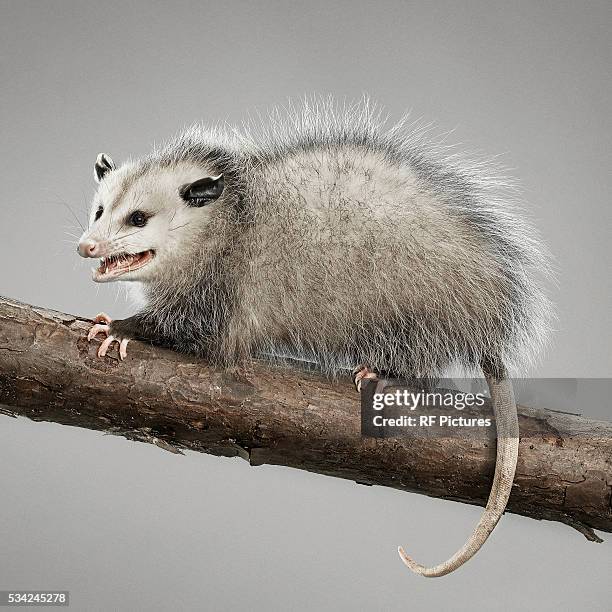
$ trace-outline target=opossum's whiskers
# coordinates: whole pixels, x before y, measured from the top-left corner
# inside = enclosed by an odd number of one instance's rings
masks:
[[[106,236],[108,240],[112,240],[111,232],[113,217],[114,210],[112,207],[110,211],[110,216],[108,224]],[[117,230],[117,232],[120,228],[121,230],[120,225]]]
[[[175,227],[173,228],[169,228],[168,232],[169,231],[174,231],[186,226],[190,224],[190,222],[187,222],[183,224]]]
[[[86,230],[78,217],[72,208],[67,202],[63,201],[59,202],[70,212],[83,232]]]
[[[142,231],[143,228],[140,228],[128,234],[127,234],[115,238],[113,239],[119,241],[138,233]]]

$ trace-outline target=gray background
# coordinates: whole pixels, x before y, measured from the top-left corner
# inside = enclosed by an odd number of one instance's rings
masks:
[[[357,99],[366,91],[396,118],[407,109],[454,132],[453,140],[490,153],[501,153],[523,183],[526,198],[557,260],[560,282],[550,290],[559,314],[552,345],[535,375],[608,377],[611,372],[610,133],[611,6],[609,2],[334,2],[285,3],[281,2],[26,2],[1,2],[2,200],[0,207],[0,294],[86,316],[104,310],[119,318],[131,310],[117,286],[94,286],[68,232],[80,234],[66,204],[83,220],[93,190],[92,165],[98,151],[108,151],[117,161],[147,152],[151,145],[196,119],[237,121],[273,105],[313,92]],[[442,561],[464,541],[481,509],[275,467],[250,468],[243,462],[192,454],[180,458],[148,446],[86,431],[0,416],[0,588],[70,589],[74,610],[252,609],[257,610],[317,609],[600,610],[609,609],[612,539],[598,546],[566,527],[507,514],[482,552],[458,573],[433,582],[413,576],[399,563],[394,549],[399,542],[424,563]]]

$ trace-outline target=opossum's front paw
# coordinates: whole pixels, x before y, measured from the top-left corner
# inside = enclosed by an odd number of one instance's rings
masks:
[[[87,337],[88,341],[91,341],[98,333],[102,333],[107,336],[98,349],[97,353],[98,357],[103,357],[107,354],[108,350],[114,341],[119,342],[119,356],[122,361],[127,355],[127,345],[129,342],[129,338],[124,338],[111,334],[111,329],[112,319],[104,313],[99,313],[94,320],[94,324],[90,330]]]
[[[100,312],[94,319],[94,323],[102,323],[107,325],[111,324],[113,320],[110,316],[103,312]]]
[[[367,379],[378,380],[378,375],[366,365],[365,365],[360,365],[353,369],[352,374],[352,379],[357,391],[360,392],[362,380]]]

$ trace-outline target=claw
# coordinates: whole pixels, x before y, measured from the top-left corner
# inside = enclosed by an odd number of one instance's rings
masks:
[[[374,380],[378,378],[377,374],[371,370],[369,368],[367,365],[360,365],[355,368],[352,373],[353,382],[358,392],[362,391],[361,390],[361,386],[362,380],[367,379],[372,379]]]
[[[107,336],[109,332],[109,325],[105,324],[96,323],[90,330],[87,337],[88,341],[90,341],[99,333],[105,333]]]
[[[124,360],[127,355],[127,346],[129,342],[129,338],[125,338],[120,341],[119,350],[120,360]]]
[[[108,335],[107,337],[102,343],[98,349],[97,353],[98,357],[104,357],[106,354],[110,346],[115,339],[115,337],[111,335]]]

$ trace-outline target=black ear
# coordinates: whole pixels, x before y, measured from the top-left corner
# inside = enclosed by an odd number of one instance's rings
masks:
[[[94,176],[95,180],[99,183],[106,174],[116,168],[115,164],[111,158],[107,155],[101,152],[97,157],[94,168]]]
[[[216,177],[206,177],[189,184],[183,185],[179,190],[180,195],[187,205],[194,207],[201,207],[219,198],[224,189],[224,179],[222,174]]]

